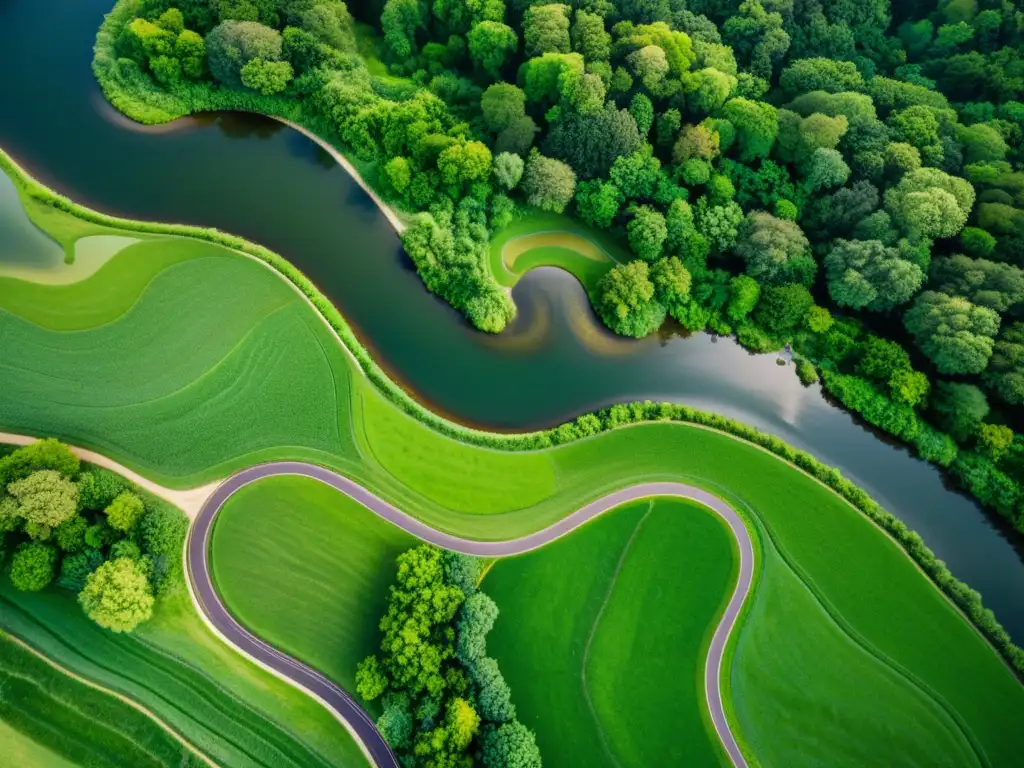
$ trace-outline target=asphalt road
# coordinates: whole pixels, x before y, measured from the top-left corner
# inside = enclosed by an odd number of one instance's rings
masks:
[[[568,533],[602,513],[630,501],[655,496],[673,496],[693,500],[713,510],[724,519],[738,542],[740,562],[737,584],[714,633],[707,655],[704,678],[707,702],[716,733],[734,766],[746,768],[746,763],[726,720],[720,686],[722,660],[726,644],[752,583],[754,557],[752,544],[746,529],[736,512],[721,499],[699,488],[680,483],[658,482],[638,484],[609,494],[586,505],[551,526],[522,538],[495,542],[483,542],[464,539],[434,529],[394,507],[356,483],[325,468],[301,462],[273,462],[246,468],[224,481],[207,500],[190,531],[186,558],[194,595],[207,618],[228,641],[312,693],[349,725],[379,768],[399,768],[398,761],[368,715],[347,692],[311,668],[280,652],[245,629],[227,610],[214,588],[207,557],[211,532],[216,516],[230,497],[242,487],[257,480],[274,475],[301,475],[324,482],[365,506],[369,510],[428,543],[468,554],[487,557],[514,555],[536,549]]]

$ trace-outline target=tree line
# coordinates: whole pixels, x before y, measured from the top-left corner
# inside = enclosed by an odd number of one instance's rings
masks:
[[[21,591],[39,591],[51,585],[74,592],[85,613],[100,626],[115,632],[130,632],[152,616],[156,599],[178,591],[184,586],[181,555],[188,520],[181,513],[167,505],[141,497],[132,486],[117,475],[101,468],[83,469],[79,460],[65,445],[48,438],[13,451],[0,458],[0,564],[6,565],[12,586]]]
[[[676,0],[583,0],[569,4],[513,0],[363,0],[346,5],[336,0],[121,0],[126,19],[116,38],[117,69],[125,88],[182,95],[240,93],[290,104],[316,129],[337,137],[374,168],[382,193],[404,209],[421,212],[402,239],[425,284],[483,330],[497,333],[514,317],[514,307],[490,274],[486,260],[491,233],[527,210],[566,211],[621,238],[637,258],[610,271],[594,293],[595,311],[612,331],[637,338],[653,332],[670,317],[688,329],[733,335],[755,352],[794,346],[802,380],[821,382],[840,402],[948,470],[960,485],[1024,530],[1024,441],[1011,428],[1024,401],[1024,162],[1024,66],[1019,62],[1024,14],[1003,0],[890,3]],[[381,35],[358,32],[352,14]]]
[[[419,768],[468,768],[479,763],[486,768],[541,768],[542,762],[533,733],[517,719],[510,689],[494,659],[486,654],[486,639],[499,613],[494,601],[478,589],[482,563],[473,557],[422,545],[398,555],[396,581],[390,588],[387,610],[380,623],[382,638],[379,653],[368,657],[359,664],[356,675],[357,692],[365,701],[381,700],[383,711],[376,724],[379,730],[404,765]]]

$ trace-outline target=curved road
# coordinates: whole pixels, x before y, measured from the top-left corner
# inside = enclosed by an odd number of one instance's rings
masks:
[[[485,542],[464,539],[431,528],[378,497],[356,483],[328,469],[303,462],[270,462],[244,469],[224,481],[207,500],[191,528],[185,556],[195,598],[206,617],[221,634],[244,653],[277,671],[320,699],[351,727],[378,768],[399,768],[398,761],[368,715],[348,693],[315,670],[277,650],[249,632],[230,614],[214,588],[207,557],[214,520],[229,498],[241,488],[257,480],[276,475],[299,475],[319,480],[355,500],[374,513],[428,543],[467,554],[488,557],[515,555],[535,549],[564,535],[606,511],[630,501],[653,496],[674,496],[693,500],[713,510],[725,520],[738,543],[740,560],[737,584],[716,629],[708,651],[704,677],[707,702],[715,730],[734,767],[746,768],[746,762],[726,720],[719,683],[722,660],[727,641],[752,584],[754,555],[750,537],[738,514],[720,498],[693,486],[671,482],[642,483],[609,494],[584,506],[547,528],[524,537],[507,541]]]

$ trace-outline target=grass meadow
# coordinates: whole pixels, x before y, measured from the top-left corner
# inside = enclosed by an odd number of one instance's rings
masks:
[[[631,258],[618,241],[606,232],[594,229],[566,215],[535,210],[513,222],[495,234],[490,244],[489,265],[492,273],[499,284],[510,288],[530,269],[545,266],[559,267],[575,276],[589,294],[593,294],[598,281],[613,267],[616,261],[625,262]]]
[[[84,615],[72,594],[58,589],[35,593],[17,593],[5,578],[0,587],[0,628],[20,638],[64,668],[137,701],[219,765],[309,768],[366,765],[361,752],[348,734],[326,710],[299,691],[256,667],[213,636],[195,613],[186,595],[162,604],[155,618],[131,635],[118,635],[101,629]],[[97,713],[97,728],[116,728],[117,722]]]
[[[262,460],[296,457],[332,466],[435,527],[477,538],[498,540],[541,529],[592,498],[633,483],[658,479],[686,481],[722,495],[745,514],[761,545],[763,581],[736,637],[726,695],[739,737],[769,764],[840,764],[849,754],[878,765],[882,749],[931,764],[947,755],[989,765],[1014,765],[1024,748],[1018,713],[1024,710],[1024,689],[991,648],[888,537],[837,496],[776,457],[726,435],[688,425],[659,423],[628,427],[559,448],[520,454],[473,447],[440,435],[394,408],[354,367],[333,335],[290,286],[261,264],[215,246],[195,244],[185,251],[178,239],[127,247],[102,268],[104,289],[92,302],[87,294],[0,279],[0,380],[0,429],[56,436],[95,448],[169,486],[190,487]],[[236,496],[215,531],[212,555],[215,573],[229,605],[253,630],[320,667],[343,684],[350,683],[355,659],[366,652],[393,556],[404,544],[322,489],[283,485]],[[54,595],[15,598],[6,593],[4,623],[21,616],[15,634],[35,633],[47,643],[32,643],[84,676],[99,675],[168,710],[166,720],[196,729],[198,744],[227,742],[243,752],[299,755],[274,732],[221,702],[204,714],[175,712],[165,698],[171,691],[220,684],[222,677],[201,661],[208,643],[188,620],[157,620],[135,640],[156,644],[185,665],[132,648],[143,660],[112,664],[125,651],[111,635],[89,635],[80,612]],[[625,697],[628,682],[638,708],[646,688],[610,668],[587,678],[595,704]],[[637,607],[611,601],[592,644],[618,663],[611,646],[635,639],[614,634],[608,621]],[[613,724],[606,726],[612,748],[643,762],[651,757]],[[661,553],[663,578],[689,566],[676,547]],[[527,671],[514,671],[516,696],[530,695]],[[159,270],[135,262],[147,254],[166,261]],[[682,615],[703,611],[693,594]],[[270,683],[251,680],[242,687],[251,693]],[[836,753],[855,740],[860,752]],[[671,638],[668,626],[650,636]]]
[[[703,670],[709,636],[735,583],[735,558],[732,537],[716,515],[702,507],[676,499],[650,499],[627,505],[540,550],[497,562],[488,573],[481,587],[496,600],[501,612],[489,640],[489,652],[497,658],[512,689],[520,719],[536,730],[542,753],[552,765],[625,766],[728,764],[705,718]]]
[[[113,696],[89,686],[64,673],[4,635],[0,633],[0,717],[5,727],[0,732],[0,745],[4,745],[5,763],[11,754],[17,754],[19,742],[27,745],[45,743],[47,749],[23,756],[24,762],[12,762],[7,765],[47,765],[52,763],[85,766],[123,766],[127,768],[198,768],[207,764],[148,716]]]

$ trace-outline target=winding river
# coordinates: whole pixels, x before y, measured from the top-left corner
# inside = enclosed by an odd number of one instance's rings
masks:
[[[513,291],[521,313],[511,328],[495,338],[472,331],[456,313],[427,293],[403,254],[395,234],[364,192],[312,141],[267,119],[236,115],[206,116],[151,130],[133,126],[107,106],[92,77],[90,66],[95,31],[114,0],[0,0],[0,68],[4,73],[0,107],[0,144],[40,180],[79,202],[110,213],[146,219],[213,226],[245,236],[281,253],[305,272],[336,303],[383,366],[424,404],[459,421],[502,431],[545,426],[613,402],[648,398],[675,400],[731,416],[770,432],[838,467],[918,532],[955,573],[980,592],[1018,642],[1024,642],[1024,558],[1002,529],[973,502],[947,487],[938,471],[886,441],[825,400],[818,387],[802,388],[791,365],[777,366],[775,355],[752,356],[728,339],[668,332],[636,343],[612,337],[594,319],[580,286],[568,274],[546,268],[529,273]]]

